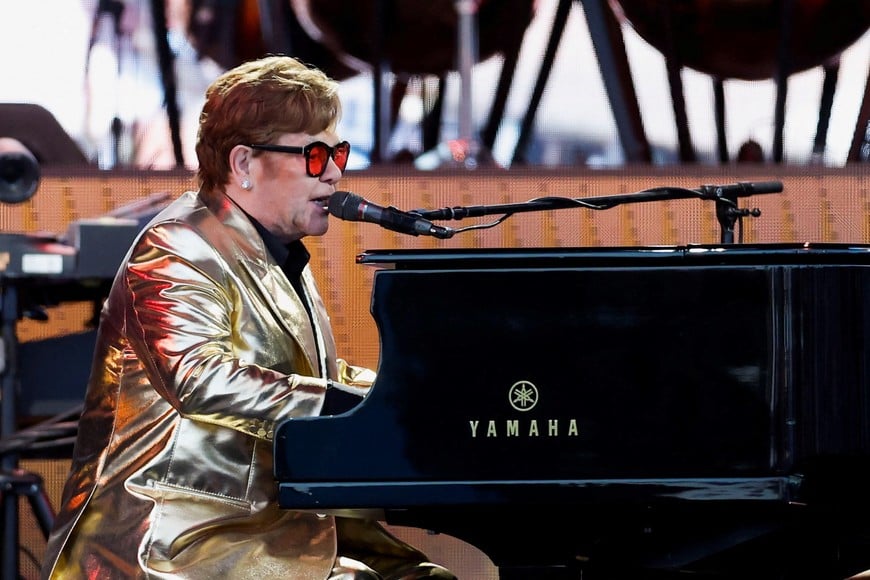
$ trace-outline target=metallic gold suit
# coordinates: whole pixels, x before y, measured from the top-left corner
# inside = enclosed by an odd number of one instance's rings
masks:
[[[280,509],[276,503],[277,488],[273,476],[273,431],[280,420],[320,414],[327,378],[359,386],[371,385],[375,374],[337,359],[327,315],[308,267],[301,274],[314,324],[309,319],[305,307],[245,214],[222,193],[207,197],[189,191],[171,204],[144,229],[118,273],[102,312],[92,371],[69,478],[47,550],[43,578],[90,578],[327,579],[340,546],[374,546],[373,561],[397,559],[424,560],[426,556],[394,538],[374,522],[351,522],[337,526],[334,518]]]

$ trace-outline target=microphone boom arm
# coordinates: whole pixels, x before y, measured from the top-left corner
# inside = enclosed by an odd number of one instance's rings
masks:
[[[428,220],[454,220],[491,215],[503,215],[495,223],[479,226],[472,226],[455,230],[475,229],[497,225],[515,213],[574,208],[579,207],[596,210],[607,210],[622,204],[694,198],[715,201],[717,218],[722,228],[721,243],[733,243],[734,224],[744,217],[758,217],[762,213],[757,209],[740,209],[736,199],[753,195],[782,192],[783,188],[782,182],[772,181],[770,182],[740,182],[729,185],[703,185],[696,189],[690,189],[671,187],[661,187],[644,190],[634,193],[585,198],[545,197],[518,203],[471,206],[459,206],[430,210],[413,210],[412,213]]]

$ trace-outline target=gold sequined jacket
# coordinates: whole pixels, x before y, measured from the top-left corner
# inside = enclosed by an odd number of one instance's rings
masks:
[[[308,267],[302,273],[313,321],[246,215],[226,195],[186,192],[146,225],[124,261],[102,310],[93,364],[69,477],[46,552],[42,578],[88,578],[327,579],[338,549],[335,518],[281,509],[276,504],[277,487],[273,474],[273,434],[277,423],[288,418],[318,415],[323,404],[327,378],[358,386],[370,386],[375,374],[337,359],[327,314]],[[385,553],[421,556],[376,526],[359,531],[369,541],[381,542]]]

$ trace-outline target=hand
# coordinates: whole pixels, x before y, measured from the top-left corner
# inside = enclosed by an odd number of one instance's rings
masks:
[[[368,391],[368,389],[331,381],[328,381],[327,389],[325,395],[324,404],[321,410],[320,416],[330,416],[344,413],[354,408],[362,401]]]

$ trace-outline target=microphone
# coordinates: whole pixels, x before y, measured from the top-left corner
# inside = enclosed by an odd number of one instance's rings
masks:
[[[363,221],[377,224],[386,229],[409,235],[427,235],[443,239],[452,237],[455,231],[449,228],[436,225],[417,214],[402,211],[394,207],[381,207],[351,192],[339,191],[332,194],[328,203],[328,212],[337,218],[348,221]]]
[[[730,196],[749,196],[757,194],[779,193],[783,191],[783,183],[779,181],[768,181],[764,182],[739,182],[734,184],[724,185],[702,185],[700,191],[703,195],[708,196],[713,199]]]

